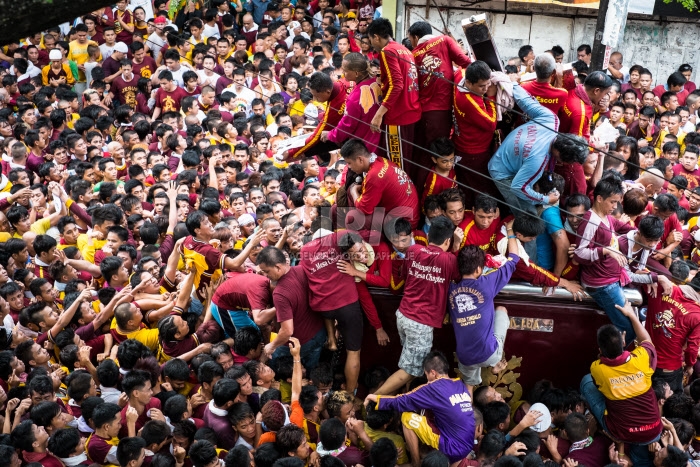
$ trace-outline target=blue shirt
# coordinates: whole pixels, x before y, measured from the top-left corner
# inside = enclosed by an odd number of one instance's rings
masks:
[[[535,191],[533,186],[539,179],[544,171],[549,165],[551,160],[550,149],[551,144],[556,137],[559,126],[559,118],[548,109],[544,107],[534,98],[518,85],[513,85],[514,101],[531,120],[512,131],[489,161],[488,168],[490,175],[496,180],[512,179],[511,188],[514,195],[524,200],[539,204],[545,201],[546,196]]]
[[[537,237],[537,257],[536,261],[537,265],[552,272],[554,267],[555,257],[554,243],[551,235],[558,231],[563,230],[563,225],[559,211],[556,207],[548,207],[539,215],[545,224],[545,231]]]
[[[515,271],[516,265],[520,258],[514,254],[509,254],[507,262],[497,269],[476,279],[463,279],[459,282],[450,284],[448,296],[448,304],[457,344],[456,354],[460,363],[466,366],[478,364],[486,361],[497,349],[498,343],[494,335],[494,325],[495,311],[493,299],[508,282]]]
[[[260,26],[262,24],[264,15],[267,10],[267,6],[272,2],[268,1],[254,0],[250,0],[250,3],[252,3],[252,13],[254,22]]]

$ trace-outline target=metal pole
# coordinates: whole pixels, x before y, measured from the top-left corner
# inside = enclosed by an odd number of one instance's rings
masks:
[[[601,41],[603,37],[603,33],[605,28],[606,15],[608,10],[609,0],[600,0],[594,38],[594,43],[592,49],[592,54],[591,58],[590,71],[594,71],[603,70],[605,57],[606,47]]]

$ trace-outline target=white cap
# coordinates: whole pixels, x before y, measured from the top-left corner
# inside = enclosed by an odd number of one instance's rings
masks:
[[[255,221],[252,215],[246,213],[246,214],[241,215],[238,219],[238,221],[239,225],[245,225],[253,223],[255,223]]]
[[[542,414],[537,423],[531,427],[535,432],[541,433],[547,430],[551,425],[552,421],[551,414],[549,410],[544,404],[540,403],[535,403],[530,407],[529,411],[538,411]]]
[[[297,21],[292,21],[287,28],[290,31],[301,27],[300,23]]]
[[[117,42],[114,47],[114,51],[126,54],[127,52],[128,54],[128,46],[123,42]]]
[[[57,49],[54,49],[50,51],[49,55],[49,59],[52,60],[62,60],[62,55],[61,51]]]
[[[697,229],[692,235],[694,240],[700,242],[700,229]]]

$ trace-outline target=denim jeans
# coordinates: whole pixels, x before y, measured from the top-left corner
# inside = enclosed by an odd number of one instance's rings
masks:
[[[592,378],[591,374],[587,374],[582,380],[580,386],[580,391],[583,397],[588,404],[591,412],[600,426],[607,432],[607,428],[604,420],[604,416],[606,409],[606,400],[604,395],[600,392]]]
[[[607,432],[608,430],[604,420],[604,416],[606,409],[606,401],[605,397],[596,386],[591,374],[587,374],[582,380],[580,386],[580,391],[585,401],[587,402],[591,412],[600,426]],[[646,444],[629,444],[628,455],[632,459],[634,467],[651,467],[653,464],[653,459],[648,450],[648,445],[658,440],[658,437]]]
[[[325,328],[322,328],[313,338],[301,346],[301,351],[300,356],[302,364],[307,371],[307,374],[318,365],[322,349],[327,340],[327,336]],[[289,349],[287,345],[282,345],[276,349],[272,356],[272,360],[282,357],[290,355]]]
[[[621,331],[625,331],[625,342],[630,344],[636,337],[631,322],[623,313],[614,306],[617,305],[624,306],[625,300],[623,290],[619,282],[615,282],[606,286],[595,288],[586,287],[586,292],[594,299],[598,306],[602,308],[614,325]]]

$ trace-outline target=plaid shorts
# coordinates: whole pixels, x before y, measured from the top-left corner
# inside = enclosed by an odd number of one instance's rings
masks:
[[[433,333],[433,327],[419,323],[406,317],[398,310],[396,311],[397,323],[397,327],[402,346],[402,350],[398,366],[412,376],[417,377],[424,375],[423,366],[423,360],[432,349]]]

